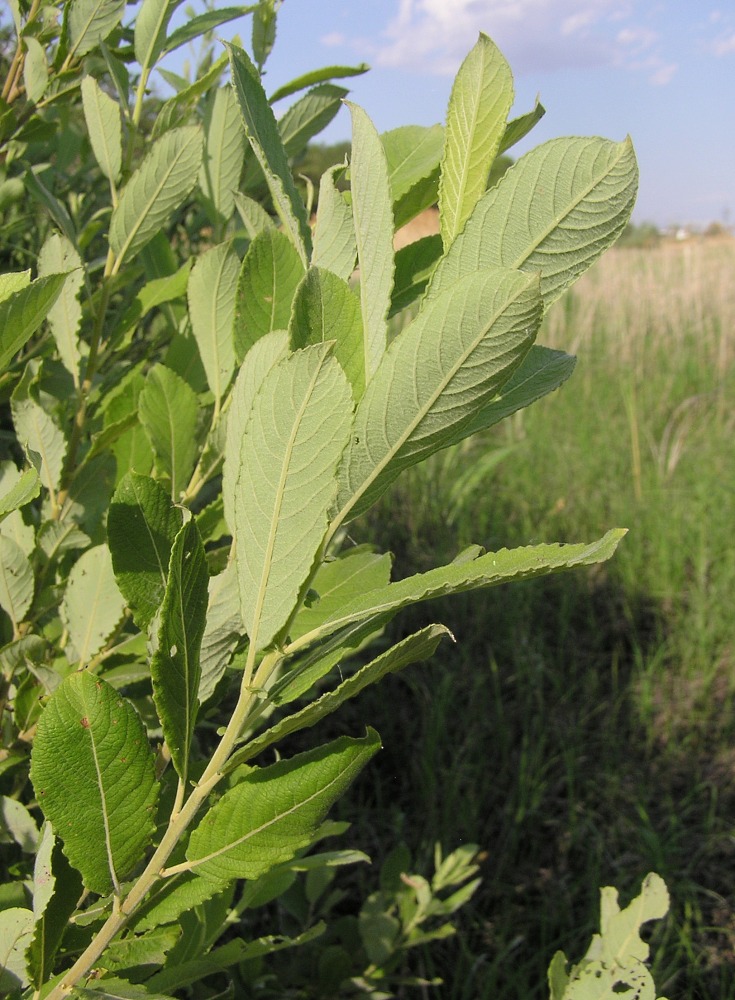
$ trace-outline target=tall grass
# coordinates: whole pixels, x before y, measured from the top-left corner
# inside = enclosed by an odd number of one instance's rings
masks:
[[[421,957],[423,972],[445,978],[441,997],[522,1000],[545,997],[545,967],[558,946],[577,957],[595,926],[598,885],[615,884],[632,893],[648,870],[656,870],[668,880],[675,907],[656,942],[658,983],[670,1000],[735,999],[735,731],[734,521],[735,509],[735,242],[725,240],[611,252],[549,312],[540,341],[578,354],[577,372],[562,389],[487,435],[404,475],[370,526],[395,551],[400,575],[426,568],[474,541],[489,549],[535,541],[591,539],[613,525],[631,529],[616,558],[605,567],[453,599],[430,609],[431,618],[448,623],[459,641],[434,664],[389,680],[372,697],[386,748],[374,786],[363,785],[363,837],[373,855],[402,835],[427,863],[435,839],[449,848],[462,841],[478,842],[486,853],[483,887],[457,938]]]

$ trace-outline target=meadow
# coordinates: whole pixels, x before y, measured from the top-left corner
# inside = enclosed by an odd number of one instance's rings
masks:
[[[448,624],[458,641],[442,647],[432,663],[389,679],[339,720],[347,726],[368,714],[380,718],[384,752],[342,809],[366,850],[378,861],[386,847],[403,838],[415,859],[413,871],[429,870],[435,841],[448,850],[462,843],[478,843],[482,852],[482,887],[459,917],[459,934],[415,958],[421,974],[442,977],[441,998],[517,1000],[546,997],[545,970],[557,947],[578,959],[597,925],[599,885],[614,884],[629,899],[649,870],[663,875],[672,895],[672,912],[653,938],[657,986],[669,1000],[727,1000],[735,997],[735,671],[733,518],[735,514],[735,240],[692,240],[643,249],[616,249],[605,256],[550,310],[538,341],[577,355],[575,374],[560,390],[487,433],[406,473],[371,519],[366,536],[395,551],[398,576],[425,569],[476,541],[489,549],[532,542],[594,539],[612,525],[630,529],[615,559],[601,567],[437,602],[400,619],[402,634],[430,620]]]

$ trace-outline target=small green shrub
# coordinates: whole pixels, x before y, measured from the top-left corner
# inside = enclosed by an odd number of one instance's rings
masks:
[[[356,851],[311,849],[344,830],[326,816],[381,745],[375,730],[290,753],[288,738],[310,728],[379,678],[430,657],[449,631],[434,623],[371,657],[369,643],[402,608],[434,597],[594,563],[611,557],[623,532],[615,529],[591,544],[543,545],[486,554],[475,545],[447,565],[391,583],[391,558],[350,543],[346,525],[369,509],[401,472],[552,392],[570,375],[573,359],[533,344],[545,308],[619,236],[631,212],[638,174],[630,141],[555,139],[525,156],[488,190],[493,162],[532,128],[543,109],[508,122],[514,92],[509,66],[491,41],[482,35],[455,79],[445,127],[397,129],[381,138],[363,109],[349,104],[353,125],[348,196],[340,191],[345,165],[323,173],[314,231],[290,165],[336,113],[348,91],[335,83],[365,67],[317,69],[267,97],[260,75],[275,40],[277,0],[198,14],[171,30],[177,0],[145,0],[127,25],[124,0],[15,1],[0,112],[4,274],[0,275],[0,357],[5,415],[1,476],[2,812],[7,850],[0,906],[2,990],[22,996],[164,997],[183,990],[206,996],[226,982],[241,995],[393,995],[406,949],[452,931],[450,917],[476,888],[475,847],[440,856],[431,882],[413,873],[400,851],[385,865],[380,887],[349,920],[336,913],[331,887],[336,868],[368,859]],[[657,882],[656,903],[618,912],[610,895],[603,896],[603,936],[570,975],[561,956],[552,962],[552,997],[592,997],[589,982],[652,992],[636,928],[665,910]],[[438,200],[442,232],[393,254],[393,230]],[[220,24],[252,14],[252,57],[235,41],[218,57],[205,40]],[[283,982],[272,954],[317,942],[313,976]],[[168,53],[202,37],[206,45],[191,80],[159,66]],[[249,936],[250,911],[276,902],[289,918],[284,933]],[[150,95],[151,73],[158,67],[176,92],[163,103]],[[415,318],[389,343],[387,321],[412,305]],[[277,122],[271,104],[300,94]]]

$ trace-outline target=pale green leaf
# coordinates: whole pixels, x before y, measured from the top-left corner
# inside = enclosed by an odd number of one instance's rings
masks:
[[[228,766],[235,766],[242,761],[252,759],[268,747],[290,735],[303,729],[312,727],[339,708],[345,702],[361,693],[365,688],[379,681],[389,674],[398,672],[410,665],[428,660],[432,657],[442,637],[451,637],[451,633],[443,625],[431,625],[426,628],[406,638],[363,667],[333,690],[321,695],[298,712],[286,717],[244,747],[233,756]]]
[[[79,384],[80,359],[79,335],[82,313],[79,296],[84,280],[84,273],[81,258],[72,244],[64,236],[53,232],[46,240],[39,255],[38,272],[41,277],[54,274],[66,273],[67,277],[60,294],[50,309],[47,318],[59,351],[59,355],[64,366],[73,375],[75,386]]]
[[[171,274],[150,280],[139,291],[123,316],[120,326],[116,332],[121,335],[133,327],[157,306],[174,301],[186,295],[191,270],[195,262],[195,258],[191,257],[177,270]]]
[[[170,131],[154,142],[141,165],[128,181],[112,214],[109,235],[110,245],[116,256],[116,268],[126,258],[133,255],[158,233],[174,211],[180,207],[196,185],[202,158],[202,132],[197,126],[185,126]]]
[[[162,364],[157,364],[149,371],[144,388],[139,397],[139,410],[140,420],[153,447],[159,468],[169,479],[171,486],[171,497],[176,502],[187,486],[192,473],[198,452],[196,432],[199,414],[199,404],[196,394],[182,378]]]
[[[571,973],[565,991],[562,996],[563,1000],[617,1000],[618,997],[627,995],[635,1000],[656,1000],[655,984],[651,975],[644,965],[637,963],[625,969],[617,965],[609,966],[600,961],[592,961],[581,965]]]
[[[339,66],[329,66],[308,72],[284,85],[278,88],[270,97],[270,103],[274,103],[308,87],[334,79],[340,79],[364,74],[370,67],[363,63],[355,67]]]
[[[241,218],[249,239],[252,240],[264,230],[273,227],[273,220],[257,201],[239,192],[235,192],[234,197],[235,205]]]
[[[158,647],[151,661],[151,676],[153,684],[153,696],[174,767],[184,783],[187,779],[189,750],[198,708],[197,696],[200,679],[200,651],[207,609],[208,579],[204,550],[195,521],[191,519],[181,528],[172,547],[166,589],[161,609],[158,633]]]
[[[27,968],[37,989],[41,988],[53,973],[54,960],[68,925],[69,920],[83,891],[81,879],[78,872],[71,868],[63,853],[50,823],[45,821],[42,830],[42,838],[34,866],[33,905],[35,923],[33,938],[27,953]]]
[[[170,498],[160,484],[146,476],[131,472],[123,478],[113,496],[109,510],[107,529],[113,565],[118,585],[132,612],[135,623],[144,630],[153,619],[164,598],[172,546],[183,522],[182,510],[173,505]]]
[[[346,89],[326,83],[314,88],[293,104],[278,122],[278,126],[286,153],[289,158],[295,158],[305,149],[310,140],[324,129],[333,119],[342,107],[342,103],[348,92]]]
[[[294,295],[305,272],[301,259],[292,244],[282,232],[273,228],[266,228],[254,238],[244,258],[238,283],[234,327],[234,343],[237,359],[241,361],[259,338],[270,331],[288,329]]]
[[[432,173],[417,182],[402,198],[394,207],[394,226],[397,231],[421,213],[428,209],[434,209],[437,204],[440,178],[440,170],[438,166]]]
[[[528,351],[541,318],[541,302],[535,277],[495,269],[479,273],[452,286],[442,297],[432,301],[392,343],[357,409],[350,448],[345,455],[340,475],[339,520],[352,519],[367,509],[401,471],[449,443],[454,433],[492,399]]]
[[[45,911],[53,895],[55,880],[52,869],[52,858],[55,842],[53,829],[50,823],[44,822],[39,841],[37,853],[34,862],[33,893],[33,907],[34,919],[37,924]]]
[[[361,739],[340,738],[327,745],[282,761],[264,769],[254,769],[240,782],[220,799],[193,831],[187,849],[187,859],[198,874],[214,879],[257,878],[275,866],[291,859],[299,849],[309,844],[332,804],[341,796],[355,777],[380,747],[379,736],[369,729],[368,735]]]
[[[488,428],[560,387],[568,379],[575,367],[576,359],[560,351],[534,345],[497,395],[488,403],[464,426],[450,439],[453,444]]]
[[[425,127],[415,125],[401,127],[382,134],[381,138],[387,159],[394,210],[397,219],[403,215],[402,202],[419,183],[426,180],[437,172],[441,157],[444,139],[444,131],[441,125]],[[401,218],[401,224],[409,220]]]
[[[56,274],[40,278],[9,294],[0,301],[0,375],[4,372],[14,355],[21,349],[43,321],[56,300],[67,278],[67,274]]]
[[[644,878],[640,894],[621,911],[617,901],[617,891],[611,887],[601,890],[602,904],[600,954],[586,957],[599,957],[608,965],[617,964],[626,968],[635,960],[642,962],[649,958],[649,944],[640,937],[641,926],[649,921],[662,919],[669,910],[669,895],[663,879],[654,872]],[[605,907],[606,893],[610,896],[609,905]]]
[[[241,443],[249,420],[255,396],[267,374],[276,363],[286,356],[288,349],[288,333],[284,330],[269,333],[260,338],[247,353],[238,373],[229,398],[229,408],[227,412],[227,428],[222,488],[225,519],[231,533],[235,533],[235,518],[234,511],[237,477],[239,472]]]
[[[318,345],[300,350],[277,364],[265,377],[255,399],[241,446],[240,463],[235,494],[235,542],[242,618],[252,646],[258,651],[268,645],[290,617],[326,533],[327,514],[336,494],[336,468],[348,438],[352,407],[350,387],[337,361],[329,356],[329,346]]]
[[[293,350],[312,344],[335,341],[334,354],[348,378],[355,400],[359,400],[364,392],[365,380],[363,345],[363,331],[360,302],[347,283],[328,270],[311,267],[299,286],[294,299],[290,327],[291,346]]]
[[[0,521],[4,520],[8,515],[24,506],[40,494],[41,483],[35,468],[29,468],[18,474],[16,480],[0,497]]]
[[[181,925],[154,928],[142,936],[130,935],[112,941],[105,950],[105,966],[112,971],[126,971],[134,976],[134,970],[160,968],[165,964],[168,956],[183,935],[183,929]],[[140,990],[139,986],[128,984],[130,1000],[134,1000],[136,995],[135,990]],[[149,992],[141,990],[139,994],[141,1000],[149,1000]],[[109,996],[108,990],[102,984],[104,992]],[[125,980],[121,980],[122,993]]]
[[[481,32],[478,41],[461,65],[453,85],[448,109],[439,193],[440,227],[445,250],[451,246],[485,190],[490,169],[498,151],[505,130],[508,113],[513,103],[513,80],[509,65],[494,43]]]
[[[442,243],[441,236],[437,234],[424,237],[399,249],[395,257],[395,278],[389,313],[390,318],[416,301],[424,291],[442,253]]]
[[[214,90],[209,96],[204,117],[204,152],[199,177],[199,184],[204,195],[211,203],[220,220],[227,223],[233,214],[235,193],[238,189],[245,153],[244,138],[238,104],[231,87]]]
[[[207,10],[200,14],[193,17],[170,34],[165,42],[163,52],[168,53],[207,33],[211,32],[221,25],[245,16],[257,8],[257,4]]]
[[[0,797],[0,834],[5,835],[1,838],[6,841],[15,842],[24,853],[35,854],[39,846],[40,833],[36,822],[26,807],[19,801],[4,795]]]
[[[305,268],[311,253],[311,237],[305,207],[294,183],[276,121],[263,89],[256,69],[244,50],[235,45],[228,45],[232,74],[232,83],[239,103],[247,137],[266,178],[276,211]]]
[[[20,6],[20,0],[9,0],[8,6],[12,15],[17,38],[20,39],[22,28],[22,22]]]
[[[153,991],[142,985],[132,983],[114,976],[107,975],[101,978],[91,978],[87,981],[92,984],[84,987],[76,986],[69,995],[75,1000],[173,1000],[170,996],[157,990]]]
[[[18,291],[29,286],[31,279],[31,269],[23,271],[0,274],[0,303],[6,300],[9,296]]]
[[[602,138],[570,138],[551,140],[522,157],[480,201],[466,226],[434,273],[427,295],[434,296],[459,278],[488,266],[503,266],[539,273],[545,308],[552,302],[614,242],[627,224],[636,197],[638,170],[630,139],[618,144]]]
[[[369,383],[379,364],[387,346],[387,317],[393,283],[394,272],[392,203],[386,158],[378,133],[363,109],[347,101],[351,112],[353,130],[351,164],[350,168],[353,218],[357,244],[357,256],[360,273],[360,296],[363,324],[363,343],[365,383]]]
[[[65,552],[87,547],[91,544],[89,536],[82,532],[73,521],[65,519],[64,521],[47,521],[38,528],[37,543],[38,547],[50,561],[56,559]]]
[[[47,412],[32,398],[12,398],[11,403],[14,424],[18,441],[25,450],[29,460],[36,469],[45,488],[54,494],[59,485],[67,446],[66,440],[62,431]]]
[[[236,568],[234,562],[230,562],[224,571],[209,579],[206,624],[202,639],[200,655],[201,676],[198,694],[199,703],[203,704],[214,692],[218,683],[221,679],[244,630],[240,610]]]
[[[567,960],[563,951],[557,951],[554,955],[547,972],[547,980],[549,988],[549,1000],[563,1000],[565,991],[567,987],[569,979],[567,968]]]
[[[190,318],[193,332],[207,377],[207,381],[216,401],[222,399],[231,380],[235,365],[233,326],[240,262],[230,242],[212,248],[199,256],[191,272],[187,292]]]
[[[91,51],[112,32],[121,20],[127,0],[71,0],[68,16],[69,44],[70,53],[80,57]]]
[[[113,890],[119,891],[120,883],[140,861],[154,833],[155,804],[158,792],[153,758],[143,725],[133,707],[103,680],[83,670],[67,677],[52,695],[39,722],[32,755],[31,777],[39,805],[63,841],[66,856],[82,875],[86,888],[103,896]]]
[[[85,119],[93,152],[103,174],[114,183],[119,179],[122,161],[122,127],[119,103],[105,93],[93,77],[87,76],[82,80],[81,89]]]
[[[313,265],[328,269],[344,280],[349,279],[354,271],[357,254],[357,245],[351,208],[335,185],[335,174],[344,170],[342,166],[338,165],[325,171],[320,181],[319,194],[319,205],[314,233],[314,248],[312,260]]]
[[[354,598],[366,592],[389,585],[391,569],[391,559],[388,553],[377,553],[364,546],[345,550],[339,558],[323,563],[319,568],[311,585],[310,601],[300,609],[290,628],[290,635],[293,640],[316,628]]]
[[[109,549],[106,545],[99,545],[88,550],[81,555],[70,571],[61,609],[62,618],[66,624],[72,649],[66,651],[70,661],[86,665],[93,656],[101,650],[121,621],[125,608],[125,601],[117,585]]]
[[[135,18],[134,37],[134,49],[136,61],[145,72],[153,67],[164,50],[169,22],[175,11],[184,0],[144,0]]]
[[[314,631],[293,644],[296,649],[316,638],[329,635],[350,624],[371,617],[391,616],[397,610],[414,603],[468,590],[493,586],[512,580],[531,578],[549,573],[602,562],[611,558],[626,529],[613,529],[593,543],[561,544],[543,544],[487,553],[471,560],[453,563],[416,575],[364,594],[350,601]]]
[[[23,68],[23,79],[27,97],[30,102],[35,104],[41,99],[48,85],[48,70],[45,51],[37,39],[32,36],[25,36],[24,41],[26,52]]]
[[[33,935],[34,918],[31,910],[19,907],[13,907],[0,911],[0,990],[6,996],[23,987],[27,986],[29,982],[26,971],[26,961],[25,954]]]
[[[2,534],[16,542],[26,556],[31,557],[36,543],[36,531],[32,523],[28,524],[19,509],[11,510],[2,516]],[[14,497],[20,497],[16,490],[22,490],[21,481],[29,484],[29,489],[35,490],[37,496],[40,491],[40,479],[35,468],[28,469],[21,475],[13,461],[2,461],[0,465],[0,493],[8,496],[8,506]],[[38,486],[30,486],[35,482]]]

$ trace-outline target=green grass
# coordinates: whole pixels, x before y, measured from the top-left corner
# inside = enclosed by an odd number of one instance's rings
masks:
[[[462,842],[477,842],[485,853],[482,890],[460,916],[458,936],[415,958],[422,973],[443,976],[442,998],[528,999],[546,997],[545,970],[557,947],[578,959],[596,925],[599,885],[614,884],[630,896],[651,869],[665,877],[672,895],[672,914],[654,936],[656,985],[671,1000],[727,1000],[735,997],[735,802],[734,626],[735,558],[732,537],[735,508],[735,282],[735,245],[724,242],[613,252],[550,312],[541,342],[577,352],[578,368],[567,385],[489,435],[404,475],[364,532],[395,552],[397,572],[402,576],[448,559],[470,541],[492,548],[541,541],[590,540],[614,525],[631,529],[614,560],[604,567],[447,600],[398,618],[395,628],[403,632],[434,619],[451,627],[458,643],[441,647],[434,663],[390,679],[340,715],[340,726],[358,725],[367,711],[381,732],[386,747],[351,802],[357,838],[376,860],[402,837],[427,870],[434,840],[448,850]],[[459,497],[456,481],[490,452],[484,479]]]

